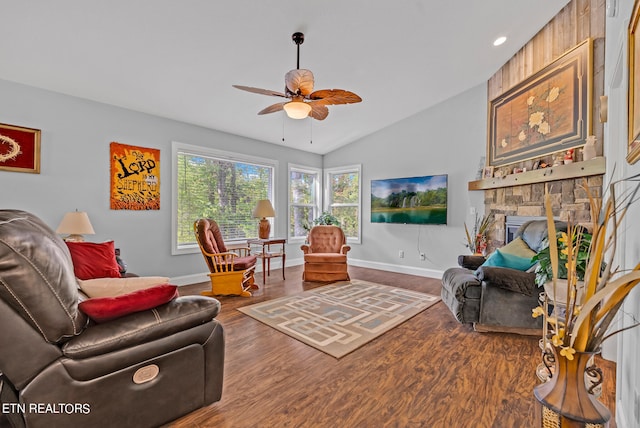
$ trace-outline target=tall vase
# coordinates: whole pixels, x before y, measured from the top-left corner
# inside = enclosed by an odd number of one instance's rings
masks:
[[[534,388],[534,394],[537,400],[545,407],[560,415],[560,427],[583,427],[587,424],[606,424],[611,417],[611,412],[589,392],[585,384],[585,372],[589,359],[598,352],[576,352],[572,361],[559,354],[559,350],[555,348],[555,370],[552,377],[549,381]]]

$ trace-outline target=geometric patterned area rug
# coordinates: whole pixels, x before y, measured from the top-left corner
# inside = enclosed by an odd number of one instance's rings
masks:
[[[238,308],[238,310],[253,318],[294,338],[334,357],[339,358],[353,351],[438,302],[440,297],[424,293],[358,280],[352,280],[327,285],[293,295]]]

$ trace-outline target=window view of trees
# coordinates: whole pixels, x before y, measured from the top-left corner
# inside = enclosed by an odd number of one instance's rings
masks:
[[[274,179],[277,165],[276,161],[174,142],[175,181],[172,186],[177,207],[172,215],[175,229],[173,252],[186,254],[198,248],[192,225],[199,218],[212,218],[217,222],[226,241],[244,240],[258,236],[258,220],[251,216],[258,200],[264,199],[275,200]],[[290,164],[288,168],[288,214],[287,237],[291,239],[304,239],[323,209],[336,217],[350,242],[359,242],[361,209],[360,165],[323,170],[317,168]],[[326,200],[323,208],[321,196],[324,187]],[[325,174],[325,186],[320,180]]]
[[[329,207],[331,214],[338,218],[341,227],[348,238],[359,239],[360,227],[360,174],[359,169],[353,170],[328,173],[329,197]]]
[[[244,239],[257,236],[257,220],[252,217],[253,210],[260,199],[272,199],[274,166],[246,163],[179,151],[177,158],[177,239],[178,247],[196,244],[193,228],[193,224],[196,219],[205,217],[214,219],[219,225],[225,240]]]
[[[319,171],[308,171],[292,167],[290,170],[289,184],[290,188],[289,201],[290,206],[289,233],[289,238],[301,238],[306,236],[309,226],[313,224],[313,220],[317,217],[319,208],[318,203],[318,196],[319,184],[318,186],[319,175]]]

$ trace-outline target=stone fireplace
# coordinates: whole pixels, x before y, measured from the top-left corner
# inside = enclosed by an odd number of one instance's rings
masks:
[[[558,220],[589,226],[591,222],[589,199],[583,185],[587,187],[593,197],[601,199],[603,179],[601,175],[548,182],[498,188],[485,190],[485,214],[493,213],[495,221],[493,227],[489,234],[488,250],[491,251],[504,245],[507,240],[507,233],[514,233],[518,226],[528,219],[545,219],[544,197],[545,187],[547,185],[551,200],[553,216]]]

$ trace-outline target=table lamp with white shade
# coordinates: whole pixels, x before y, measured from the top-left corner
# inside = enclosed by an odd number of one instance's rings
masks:
[[[93,235],[95,233],[88,216],[86,212],[75,210],[77,211],[66,213],[55,232],[61,234],[70,234],[63,240],[78,242],[84,241],[83,235]]]
[[[261,218],[259,225],[259,239],[265,239],[269,238],[270,234],[270,223],[265,217],[275,217],[275,212],[270,200],[259,200],[253,212],[253,218]]]

